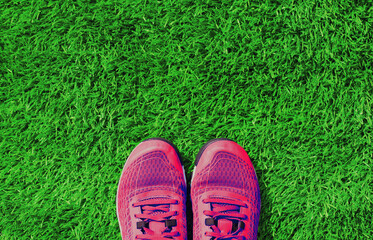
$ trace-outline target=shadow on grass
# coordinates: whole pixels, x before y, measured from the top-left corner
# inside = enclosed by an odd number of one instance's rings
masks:
[[[187,201],[186,206],[187,204],[187,225],[188,239],[193,239],[193,217],[192,204],[190,196],[190,184],[189,185],[188,183],[187,190],[188,194]],[[190,183],[191,180],[191,176],[189,173],[187,177],[187,182]]]
[[[187,225],[187,231],[188,235],[187,236],[189,240],[192,240],[193,238],[193,214],[190,191],[191,181],[192,173],[188,173],[187,171],[193,163],[192,158],[187,157],[182,153],[179,152],[180,157],[184,165],[187,183],[187,196],[186,205]]]
[[[265,171],[260,169],[255,169],[258,179],[260,189],[261,203],[261,207],[259,224],[258,233],[258,239],[270,239],[270,240],[274,239],[273,236],[270,221],[272,209],[273,207],[272,202],[267,193],[268,192],[268,188],[265,184],[263,180]],[[253,162],[257,162],[254,160],[250,157]]]

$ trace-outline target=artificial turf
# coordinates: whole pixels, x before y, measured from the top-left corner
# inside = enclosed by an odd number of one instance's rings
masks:
[[[373,177],[372,113],[373,99],[372,63],[373,59],[373,1],[284,0],[244,1],[189,0],[139,1],[18,1],[2,0],[0,7],[0,239],[120,239],[115,202],[118,181],[126,158],[138,143],[149,137],[163,137],[173,142],[180,151],[190,180],[195,156],[206,141],[219,137],[230,138],[245,148],[251,158],[259,179],[262,203],[258,239],[372,239]]]

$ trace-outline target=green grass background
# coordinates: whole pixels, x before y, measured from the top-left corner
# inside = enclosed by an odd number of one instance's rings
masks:
[[[373,97],[372,65],[373,59],[373,1],[284,0],[240,1],[195,0],[73,1],[69,0],[41,1],[0,1],[0,239],[120,239],[115,203],[117,185],[125,160],[136,145],[148,137],[163,137],[173,142],[180,150],[190,180],[195,156],[204,143],[213,138],[226,137],[234,140],[246,149],[255,167],[260,185],[262,204],[258,239],[372,239],[373,177],[372,115]]]

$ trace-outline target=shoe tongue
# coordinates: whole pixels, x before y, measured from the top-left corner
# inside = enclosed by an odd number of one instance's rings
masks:
[[[161,232],[165,227],[165,223],[163,222],[150,221],[149,224],[149,229],[153,231],[154,231],[155,234],[160,234]],[[158,200],[170,199],[166,197],[158,197],[156,196],[151,198],[145,199],[143,200],[147,200],[152,199],[156,202]],[[154,216],[165,212],[160,210],[158,211],[154,211],[150,214]]]
[[[221,231],[222,235],[226,235],[231,234],[232,226],[232,221],[224,219],[220,219],[219,221],[218,219],[218,227]]]
[[[227,235],[232,233],[233,222],[231,220],[225,219],[219,219],[218,222],[218,227],[223,235]],[[222,207],[227,206],[230,204],[215,203],[213,204],[212,205],[212,209],[213,211],[215,207]],[[239,212],[237,211],[232,210],[230,211],[225,211],[221,213],[228,213]]]
[[[164,222],[160,222],[150,221],[149,225],[149,229],[150,229],[156,233],[156,234],[160,234],[163,229],[164,229],[165,225],[165,223]],[[151,215],[155,216],[156,215],[160,214],[161,213],[165,213],[162,211],[154,211]]]
[[[153,231],[154,231],[155,234],[161,234],[162,231],[165,227],[165,223],[163,222],[159,222],[151,221],[149,224],[149,229]]]

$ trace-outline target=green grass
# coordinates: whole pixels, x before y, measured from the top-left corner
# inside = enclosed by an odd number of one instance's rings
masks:
[[[174,0],[154,1],[18,1],[0,0],[0,239],[120,239],[115,203],[117,185],[126,157],[139,142],[149,137],[163,137],[171,141],[179,148],[187,168],[189,182],[195,157],[202,145],[211,138],[226,137],[234,140],[246,149],[255,167],[260,183],[262,204],[258,239],[372,239],[373,179],[372,109],[373,105],[373,1],[289,1],[215,1]]]

